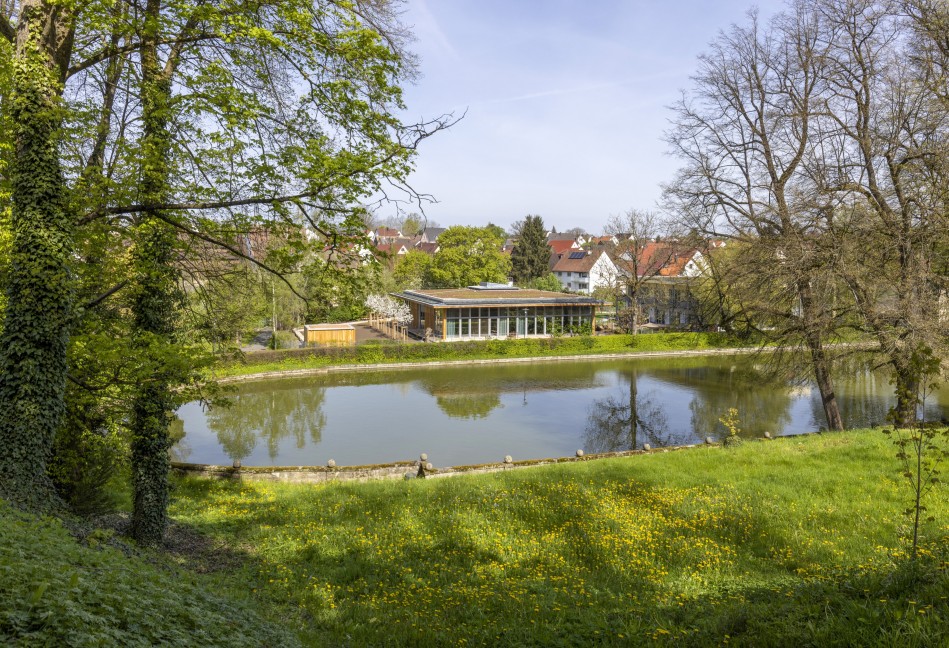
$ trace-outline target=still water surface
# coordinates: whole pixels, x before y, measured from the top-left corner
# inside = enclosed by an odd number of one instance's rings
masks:
[[[813,384],[774,378],[765,358],[748,356],[710,356],[443,367],[331,374],[313,377],[252,382],[239,385],[232,396],[233,406],[203,410],[199,403],[188,403],[178,411],[186,434],[174,449],[176,460],[224,465],[238,459],[246,466],[324,465],[331,457],[340,465],[359,465],[413,459],[425,451],[436,467],[501,461],[508,453],[516,459],[572,456],[579,447],[588,453],[692,443],[725,433],[719,419],[731,407],[738,409],[743,435],[792,434],[819,429],[824,422],[819,395]],[[884,421],[887,410],[894,404],[887,372],[870,370],[867,362],[851,359],[840,365],[835,387],[846,427],[860,427]],[[949,388],[928,397],[927,418],[949,417]]]

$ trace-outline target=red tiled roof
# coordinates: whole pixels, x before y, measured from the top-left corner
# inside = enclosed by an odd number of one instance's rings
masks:
[[[673,242],[660,241],[647,243],[639,250],[638,259],[635,269],[638,277],[651,276],[674,277],[681,276],[687,264],[699,251],[695,248],[684,248]],[[616,262],[628,271],[633,271],[633,264],[626,260],[620,259]]]
[[[604,253],[601,249],[591,253],[578,251],[574,254],[568,252],[559,259],[552,269],[555,272],[588,272]],[[572,256],[579,256],[582,252],[583,256],[579,258],[569,258]]]
[[[377,244],[376,249],[384,254],[395,255],[402,253],[406,251],[405,246],[401,244]]]
[[[428,254],[433,255],[440,249],[440,245],[436,242],[420,242],[415,245],[415,249],[424,252]]]
[[[612,243],[614,241],[614,237],[610,235],[595,237],[590,238],[588,242],[594,245],[603,245]]]
[[[572,240],[556,240],[548,241],[548,245],[554,253],[562,254],[569,250],[576,249],[580,249],[576,242],[577,241],[570,239]]]

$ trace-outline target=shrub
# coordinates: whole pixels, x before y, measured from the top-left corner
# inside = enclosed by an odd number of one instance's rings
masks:
[[[299,340],[292,331],[287,331],[279,330],[274,332],[271,338],[271,349],[294,349],[299,347]]]
[[[737,408],[729,408],[725,414],[719,418],[719,422],[726,428],[726,435],[723,440],[723,445],[727,447],[735,447],[741,444],[743,440],[739,435],[741,431],[740,426],[740,421]]]
[[[87,420],[71,408],[54,442],[53,455],[48,466],[48,471],[59,496],[79,515],[93,515],[114,511],[117,505],[116,489],[111,488],[113,481],[123,475],[127,453],[127,445],[122,437],[100,420]]]

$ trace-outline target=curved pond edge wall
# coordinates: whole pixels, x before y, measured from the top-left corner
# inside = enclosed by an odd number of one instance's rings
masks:
[[[593,454],[574,457],[549,458],[457,466],[422,470],[421,461],[403,461],[385,464],[354,466],[304,466],[258,467],[227,466],[172,462],[172,469],[177,475],[249,481],[270,481],[290,483],[321,483],[339,481],[365,481],[414,478],[423,474],[426,478],[447,477],[475,474],[482,474],[542,466],[670,452],[701,447],[721,447],[722,443],[710,443],[708,439],[705,444],[695,444]],[[809,432],[801,434],[776,436],[772,438],[754,439],[744,439],[745,442],[766,441],[816,434],[824,434],[828,432]]]

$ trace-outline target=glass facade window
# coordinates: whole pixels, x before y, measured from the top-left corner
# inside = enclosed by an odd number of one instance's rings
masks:
[[[513,307],[454,308],[435,310],[435,331],[439,339],[495,338],[536,336],[579,332],[590,327],[592,320],[592,308],[587,306],[551,305],[553,306]],[[423,316],[424,310],[419,308],[419,313]]]

